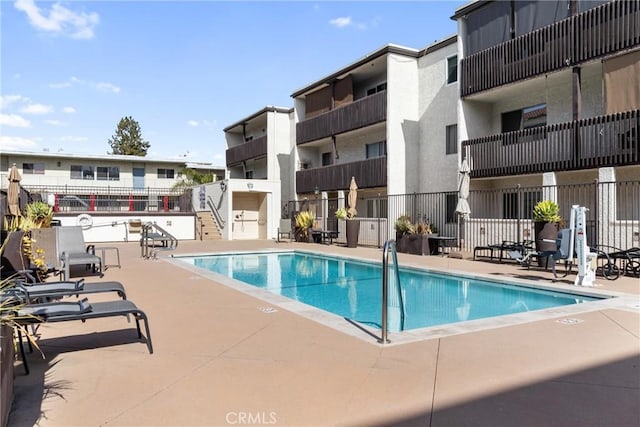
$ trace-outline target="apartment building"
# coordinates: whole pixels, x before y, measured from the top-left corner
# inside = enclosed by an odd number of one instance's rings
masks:
[[[102,155],[41,152],[4,151],[0,152],[0,175],[2,175],[2,187],[6,187],[6,175],[9,168],[15,163],[22,177],[21,186],[28,186],[116,187],[131,187],[135,189],[154,188],[169,188],[182,180],[180,171],[184,168],[194,168],[206,173],[214,173],[219,179],[224,178],[224,169],[205,162],[186,162],[182,160],[123,155]]]
[[[565,184],[636,181],[640,175],[638,136],[640,120],[640,3],[627,1],[600,1],[564,0],[558,1],[477,1],[457,10],[453,18],[458,21],[458,54],[460,58],[460,90],[458,130],[463,156],[470,162],[471,191],[522,187],[536,190],[503,194],[502,199],[489,203],[478,196],[471,201],[473,216],[479,218],[515,218],[516,212],[529,212],[537,200],[548,198],[560,201],[565,214],[572,203],[587,206],[593,218],[600,218],[601,235],[613,221],[639,220],[625,217],[625,212],[638,212],[634,209],[625,209],[625,203],[636,203],[638,198],[626,194],[623,185],[605,194],[590,190],[580,194],[557,194]]]
[[[275,238],[284,207],[282,202],[295,198],[291,177],[293,173],[292,153],[293,147],[293,109],[268,106],[224,128],[226,144],[226,164],[229,179],[222,183],[211,185],[205,189],[206,199],[212,201],[200,207],[212,211],[220,227],[224,239],[256,239]]]
[[[363,58],[293,93],[296,127],[295,182],[298,199],[312,199],[322,195],[322,199],[335,200],[343,199],[352,177],[356,178],[361,202],[359,217],[376,217],[377,200],[380,196],[428,191],[456,190],[458,162],[455,127],[457,118],[457,52],[456,37],[452,36],[421,50],[392,45],[387,45],[367,55]],[[331,213],[337,206],[324,207],[325,212]],[[447,134],[451,139],[447,147]]]

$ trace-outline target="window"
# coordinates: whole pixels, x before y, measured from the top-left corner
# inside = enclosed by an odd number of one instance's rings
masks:
[[[322,153],[322,166],[327,166],[332,164],[332,153],[330,152],[325,152],[327,153]]]
[[[457,142],[457,124],[446,126],[446,154],[456,154],[458,145]]]
[[[23,163],[22,167],[23,171],[23,174],[27,175],[28,174],[44,174],[45,172],[45,168],[44,163]]]
[[[359,212],[359,216],[371,218],[388,218],[388,201],[387,196],[382,196],[382,197],[370,199],[365,199],[366,212],[363,212],[361,215]]]
[[[447,84],[449,84],[457,82],[457,76],[458,62],[457,55],[453,55],[455,56],[448,57],[447,60]]]
[[[366,145],[366,159],[372,158],[386,156],[386,141],[382,141],[380,142],[372,143]]]
[[[457,220],[456,211],[458,199],[458,194],[455,193],[451,194],[446,194],[446,223],[455,223]]]
[[[97,180],[118,181],[119,179],[119,167],[97,167]]]
[[[516,192],[503,194],[503,219],[510,219],[527,218],[531,213],[536,203],[541,200],[541,191],[526,191],[521,193],[522,195],[522,202],[519,201],[519,193]]]
[[[79,165],[71,165],[70,170],[70,179],[95,180],[94,168],[93,166]]]
[[[386,90],[387,86],[387,84],[386,82],[375,86],[377,87],[369,88],[367,91],[367,96],[373,95],[379,92]]]
[[[158,168],[157,171],[157,178],[173,179],[175,176],[174,169],[170,169]]]
[[[502,133],[516,131],[524,129],[529,129],[542,126],[546,126],[546,103],[528,107],[521,110],[516,110],[508,112],[502,113],[501,118],[502,123],[501,125]]]
[[[245,172],[245,179],[253,179],[254,174],[253,171],[254,170],[248,170],[246,171]]]

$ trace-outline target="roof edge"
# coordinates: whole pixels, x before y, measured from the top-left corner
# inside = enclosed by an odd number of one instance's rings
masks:
[[[370,61],[379,57],[390,53],[403,55],[416,58],[419,57],[420,50],[404,47],[399,45],[387,44],[356,61],[323,78],[320,79],[292,93],[291,97],[295,98],[324,84],[327,84],[336,79],[340,76],[348,72],[365,64]]]
[[[286,114],[294,112],[294,107],[289,108],[273,106],[265,106],[264,108],[236,122],[224,128],[223,127],[223,132],[227,132],[233,128],[254,119],[262,114],[269,112],[285,113]]]

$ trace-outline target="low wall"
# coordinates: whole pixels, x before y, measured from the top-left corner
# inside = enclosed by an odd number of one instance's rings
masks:
[[[98,215],[90,215],[90,220],[83,224],[91,223],[91,226],[84,226],[84,238],[86,243],[119,242],[138,241],[140,238],[140,228],[129,226],[129,220],[139,220],[144,223],[149,222],[157,224],[179,240],[194,240],[195,236],[196,218],[195,214],[159,214],[155,215],[151,214],[139,215],[115,215],[102,214]],[[53,219],[60,220],[61,226],[69,226],[82,225],[81,215],[55,215]]]

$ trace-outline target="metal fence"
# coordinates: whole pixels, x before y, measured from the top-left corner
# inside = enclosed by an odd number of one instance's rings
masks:
[[[150,188],[137,189],[129,187],[86,187],[64,186],[23,186],[24,190],[28,191],[31,200],[43,200],[54,206],[54,212],[157,212],[192,212],[192,204],[191,189],[172,189]]]
[[[520,187],[471,191],[468,199],[471,211],[469,218],[460,218],[455,211],[458,200],[458,192],[421,193],[360,198],[358,204],[360,226],[359,245],[365,246],[382,247],[386,240],[395,238],[394,222],[401,216],[406,215],[414,222],[429,223],[436,234],[456,238],[453,244],[461,250],[472,251],[475,246],[494,244],[507,240],[514,241],[535,240],[532,210],[538,201],[549,199],[558,202],[564,223],[560,226],[568,226],[572,205],[578,205],[587,207],[587,241],[589,245],[604,245],[622,248],[640,247],[640,181],[626,181],[548,186]],[[310,210],[316,214],[316,228],[339,231],[338,242],[345,243],[344,222],[335,219],[335,211],[342,202],[337,199],[315,199],[288,202],[287,218],[294,218],[300,210]]]

